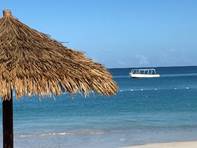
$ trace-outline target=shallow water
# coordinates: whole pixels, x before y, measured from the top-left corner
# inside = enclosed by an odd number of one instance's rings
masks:
[[[158,72],[161,74],[161,78],[149,79],[131,79],[128,75],[130,69],[113,69],[111,71],[120,88],[118,95],[111,97],[106,97],[93,94],[85,98],[79,94],[74,96],[70,96],[66,94],[58,97],[41,99],[37,97],[25,98],[18,101],[14,100],[14,116],[15,146],[17,148],[25,147],[32,148],[63,148],[67,147],[76,148],[89,148],[94,147],[111,148],[115,148],[123,146],[147,143],[158,142],[180,141],[185,140],[197,140],[197,67],[172,67],[170,68],[158,68]],[[0,143],[2,143],[2,133],[0,133]]]

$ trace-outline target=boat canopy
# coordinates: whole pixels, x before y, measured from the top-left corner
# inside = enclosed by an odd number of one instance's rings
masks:
[[[156,74],[156,70],[154,69],[132,69],[131,73],[136,74]]]

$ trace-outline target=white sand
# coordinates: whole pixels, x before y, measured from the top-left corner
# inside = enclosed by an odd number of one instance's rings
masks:
[[[163,143],[149,144],[136,146],[124,147],[125,148],[197,148],[197,141],[193,141],[189,142],[177,142],[167,143]]]

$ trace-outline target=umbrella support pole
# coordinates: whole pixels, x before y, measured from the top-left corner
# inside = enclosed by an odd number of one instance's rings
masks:
[[[2,106],[3,122],[3,148],[13,148],[13,105],[12,90],[11,92],[10,99],[8,100],[2,101]]]

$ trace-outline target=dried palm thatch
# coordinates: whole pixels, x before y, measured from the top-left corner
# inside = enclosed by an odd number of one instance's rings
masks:
[[[117,87],[116,83],[112,79],[111,74],[101,65],[92,61],[92,60],[85,57],[83,53],[70,49],[64,46],[60,43],[55,40],[50,38],[45,34],[33,29],[22,23],[19,20],[12,16],[10,11],[6,10],[3,16],[0,20],[0,96],[5,100],[9,100],[11,90],[15,90],[17,98],[27,95],[51,95],[49,94],[60,95],[63,91],[68,92],[73,94],[79,92],[86,94],[91,91],[95,91],[101,94],[108,95],[113,95],[117,91]]]

